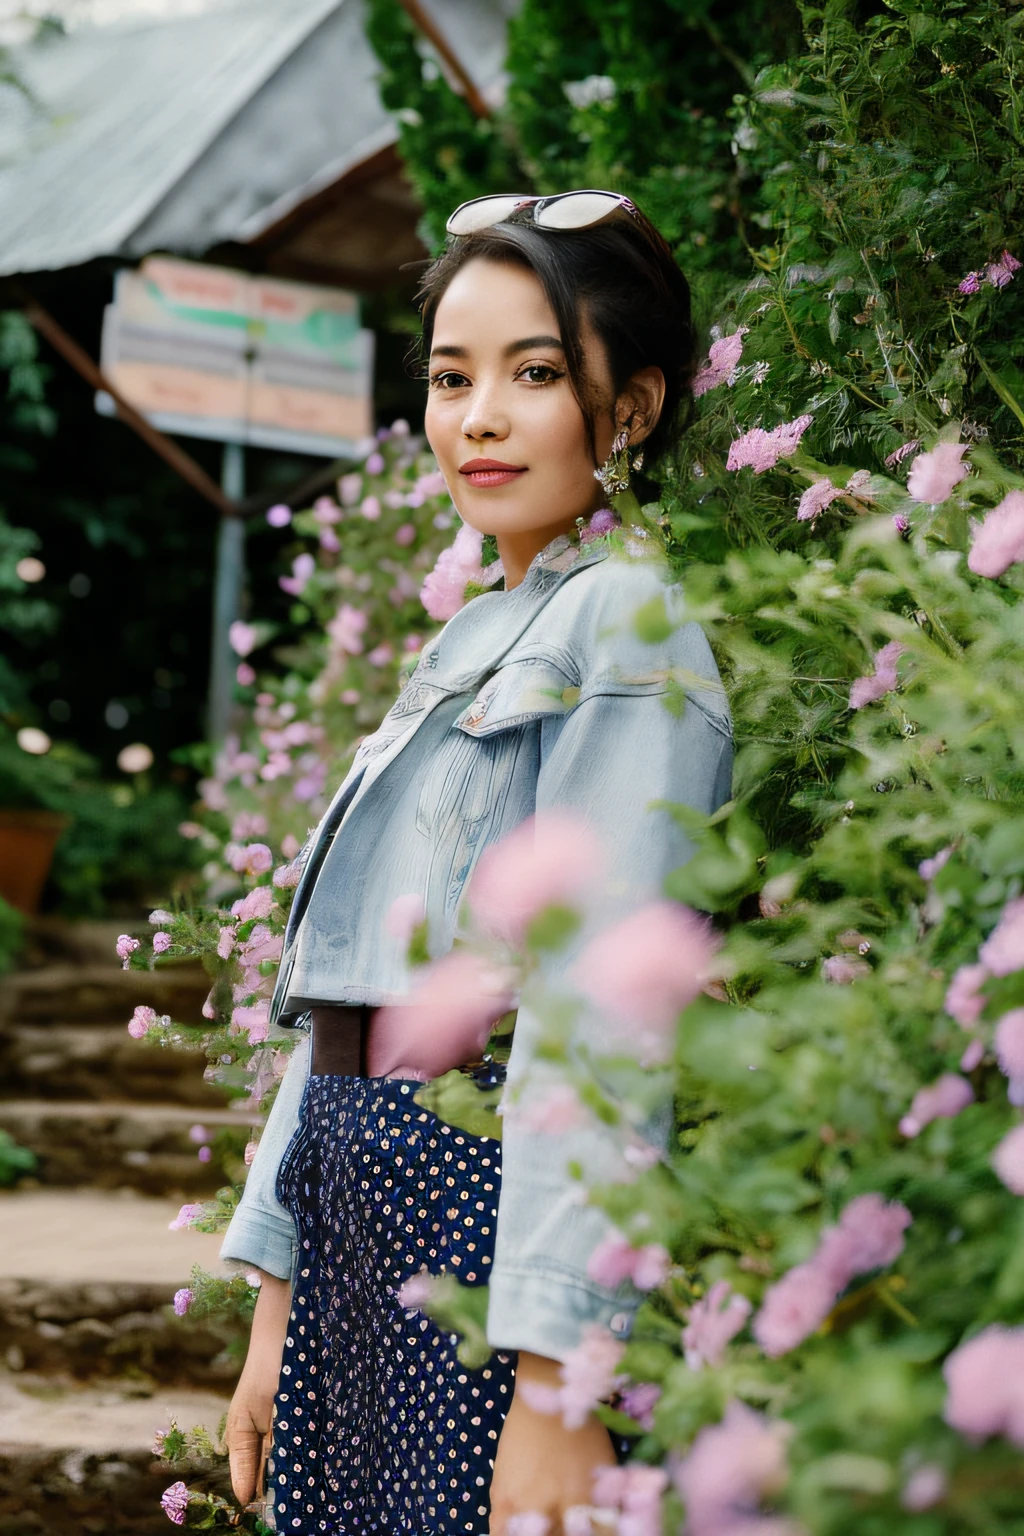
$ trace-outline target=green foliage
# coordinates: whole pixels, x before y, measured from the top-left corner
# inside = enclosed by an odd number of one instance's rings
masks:
[[[0,897],[0,976],[12,969],[22,946],[24,933],[24,921],[21,914]]]
[[[17,1145],[8,1132],[0,1129],[0,1186],[15,1184],[22,1176],[32,1172],[36,1165],[35,1155],[30,1151]]]

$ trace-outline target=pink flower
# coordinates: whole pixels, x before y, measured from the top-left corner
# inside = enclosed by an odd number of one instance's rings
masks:
[[[214,1002],[214,994],[212,988],[203,1004],[201,1011],[204,1018],[213,1021],[217,1018],[217,1011]]]
[[[194,1299],[194,1292],[188,1287],[177,1290],[173,1298],[173,1309],[176,1316],[184,1316],[187,1312]]]
[[[228,960],[233,952],[237,934],[237,928],[233,925],[221,927],[217,943],[217,955],[223,960]]]
[[[539,1095],[531,1096],[524,1101],[505,1100],[500,1111],[507,1122],[513,1122],[527,1130],[541,1134],[558,1135],[586,1124],[587,1116],[576,1089],[570,1083],[559,1083],[553,1085]]]
[[[340,509],[330,496],[323,495],[317,498],[312,509],[315,520],[321,525],[332,525],[341,520],[342,516]]]
[[[421,1310],[428,1305],[434,1294],[436,1287],[436,1278],[424,1268],[404,1281],[396,1295],[401,1306],[409,1310]]]
[[[368,495],[363,500],[360,507],[361,514],[366,520],[373,521],[379,520],[381,513],[381,503],[379,498],[374,495]]]
[[[985,1053],[985,1046],[984,1041],[976,1037],[970,1041],[964,1050],[959,1063],[961,1072],[968,1073],[974,1070],[983,1060]]]
[[[257,675],[254,670],[247,662],[240,662],[236,669],[235,678],[240,687],[248,687],[253,685],[256,681]]]
[[[640,1290],[652,1290],[664,1283],[670,1268],[670,1255],[661,1244],[649,1244],[638,1248],[633,1246],[626,1237],[617,1234],[604,1239],[593,1251],[587,1264],[587,1274],[594,1281],[608,1289],[615,1289],[627,1279]]]
[[[343,603],[335,615],[324,628],[336,649],[347,654],[358,655],[363,651],[363,633],[368,623],[368,614],[347,603]]]
[[[739,363],[742,355],[744,335],[748,332],[746,327],[741,327],[735,333],[717,340],[711,344],[708,357],[694,378],[692,388],[693,396],[698,397],[727,380]]]
[[[988,265],[986,269],[986,281],[991,285],[1000,289],[1008,285],[1013,279],[1015,272],[1020,269],[1021,263],[1005,249],[997,262]]]
[[[995,1435],[1002,1435],[1024,1449],[1024,1329],[992,1325],[962,1344],[947,1357],[943,1369],[948,1389],[944,1417],[953,1429],[973,1442]]]
[[[945,1472],[938,1464],[926,1463],[916,1468],[908,1477],[903,1487],[900,1497],[902,1507],[912,1513],[922,1512],[932,1507],[943,1499],[947,1490],[948,1480]]]
[[[122,968],[126,970],[129,968],[129,957],[140,948],[141,940],[125,934],[121,934],[116,941],[116,952],[122,963]]]
[[[1009,1011],[1000,1018],[996,1026],[994,1040],[996,1054],[1000,1069],[1010,1080],[1011,1090],[1011,1102],[1020,1103],[1024,1084],[1024,1008],[1017,1008]]]
[[[398,1075],[425,1080],[480,1056],[494,1024],[511,1005],[511,975],[465,949],[454,949],[424,969],[405,1003],[386,1005],[375,1014],[366,1075],[373,1077]],[[410,1051],[418,1064],[414,1067],[409,1064]]]
[[[228,858],[230,865],[236,872],[255,877],[268,872],[273,866],[273,856],[269,847],[264,843],[256,842],[238,848],[232,851]]]
[[[944,1006],[946,1013],[965,1029],[970,1029],[978,1022],[986,1005],[986,1000],[981,990],[991,974],[984,964],[973,964],[959,967],[952,977],[945,996]]]
[[[250,654],[257,644],[258,634],[254,626],[239,620],[232,623],[229,628],[229,637],[230,645],[237,655],[244,658]]]
[[[970,467],[961,461],[969,445],[963,443],[943,442],[937,444],[932,450],[917,455],[910,468],[907,485],[908,492],[913,499],[923,503],[938,505],[946,501],[954,489],[968,474]]]
[[[974,1100],[973,1088],[966,1079],[956,1074],[944,1073],[933,1085],[917,1090],[909,1111],[899,1122],[899,1130],[906,1138],[915,1138],[929,1123],[938,1118],[953,1118]]]
[[[728,470],[738,470],[748,465],[758,474],[774,467],[781,458],[788,458],[798,450],[802,436],[813,420],[813,415],[805,414],[788,423],[784,423],[769,431],[759,428],[752,429],[732,443],[729,450],[726,466]]]
[[[366,472],[371,475],[380,475],[384,470],[386,466],[386,462],[382,454],[378,451],[373,451],[366,460],[364,467]]]
[[[549,1536],[551,1529],[551,1520],[541,1512],[535,1511],[525,1511],[509,1516],[505,1523],[506,1536]]]
[[[674,1481],[687,1506],[686,1536],[727,1536],[731,1532],[757,1530],[757,1526],[750,1523],[762,1500],[781,1491],[787,1480],[786,1443],[793,1430],[782,1421],[771,1421],[735,1399],[729,1403],[721,1423],[703,1428],[674,1472]]]
[[[291,510],[286,504],[275,504],[269,508],[266,514],[266,519],[269,525],[276,528],[287,526],[291,522],[292,516]]]
[[[609,1396],[620,1380],[616,1370],[626,1347],[599,1324],[589,1324],[584,1328],[580,1344],[568,1353],[559,1370],[562,1386],[554,1388],[535,1383],[523,1382],[521,1389],[526,1403],[541,1413],[560,1413],[567,1429],[581,1428],[595,1406]]]
[[[259,1044],[267,1039],[269,1032],[269,1000],[264,1000],[252,1005],[236,1007],[233,1011],[231,1023],[234,1027],[247,1032],[250,1044]]]
[[[256,1154],[258,1147],[258,1142],[251,1140],[246,1144],[243,1155],[244,1164],[247,1167],[251,1166]]]
[[[414,931],[425,919],[425,907],[423,897],[418,893],[407,893],[396,898],[390,905],[385,920],[385,928],[387,933],[407,944],[411,938]]]
[[[806,488],[800,499],[797,512],[797,521],[813,521],[836,499],[844,494],[843,490],[835,485],[829,477],[821,477]]]
[[[467,900],[475,921],[483,931],[517,948],[523,944],[530,923],[544,910],[553,906],[572,907],[600,876],[603,860],[601,846],[584,818],[565,813],[542,813],[529,817],[498,842],[485,848],[468,887]]]
[[[958,290],[962,295],[971,296],[979,292],[982,285],[982,281],[980,275],[977,271],[970,271],[961,281],[958,286]]]
[[[127,1027],[129,1035],[133,1038],[141,1040],[157,1022],[157,1016],[154,1009],[145,1005],[137,1005]]]
[[[767,1355],[775,1358],[795,1348],[820,1327],[831,1310],[837,1295],[834,1281],[822,1267],[810,1261],[794,1267],[766,1291],[761,1307],[751,1327],[755,1338]]]
[[[979,950],[979,959],[996,976],[1006,976],[1024,968],[1024,897],[1019,897],[1007,902],[996,926]]]
[[[650,904],[595,937],[574,964],[571,974],[581,991],[622,1025],[621,1043],[629,1042],[642,1064],[664,1063],[671,1053],[671,1033],[679,1012],[699,995],[720,942],[707,921],[684,905],[663,901]]]
[[[161,1497],[160,1503],[171,1522],[177,1525],[183,1525],[190,1500],[189,1492],[184,1482],[177,1481],[165,1490]]]
[[[918,866],[918,872],[921,878],[927,882],[931,882],[948,861],[954,851],[952,845],[948,845],[933,856],[920,862]]]
[[[301,878],[302,866],[297,858],[289,863],[274,870],[272,882],[275,889],[291,889],[297,886]]]
[[[386,641],[379,644],[367,654],[367,660],[373,667],[381,667],[390,663],[393,658],[394,653],[392,645]]]
[[[620,1404],[622,1411],[648,1431],[654,1428],[653,1410],[662,1395],[662,1388],[656,1384],[640,1383],[623,1389],[620,1396]]]
[[[727,1281],[719,1280],[712,1285],[707,1294],[690,1308],[687,1324],[682,1334],[682,1344],[687,1365],[692,1370],[699,1370],[705,1365],[716,1367],[722,1363],[727,1345],[744,1327],[752,1309],[750,1301],[745,1297],[734,1292]]]
[[[634,1464],[623,1466],[601,1467],[594,1473],[593,1490],[594,1503],[601,1509],[618,1511],[618,1518],[614,1527],[619,1536],[662,1536],[661,1501],[668,1484],[668,1476],[663,1468]],[[604,1523],[586,1528],[588,1533],[606,1529]]]
[[[870,703],[878,701],[898,686],[897,663],[906,648],[900,641],[891,641],[874,654],[874,675],[857,678],[851,687],[848,706],[852,709],[859,709]]]
[[[265,919],[270,916],[274,906],[274,899],[271,887],[265,886],[257,886],[247,894],[237,906],[236,915],[240,923],[256,919]]]
[[[419,651],[422,647],[424,642],[422,635],[412,633],[406,636],[403,642],[403,650],[410,653]]]
[[[187,1203],[182,1205],[177,1215],[169,1224],[169,1230],[180,1230],[192,1227],[204,1215],[204,1208],[202,1204],[196,1203]]]
[[[481,564],[482,534],[465,523],[460,527],[452,545],[441,552],[433,569],[426,578],[420,590],[421,601],[428,614],[436,620],[448,620],[466,604],[465,589],[470,582],[483,586],[492,586],[502,573],[499,561],[484,569]]]
[[[362,475],[358,472],[353,472],[340,477],[337,483],[339,498],[342,505],[346,507],[354,506],[360,498],[362,487]]]
[[[203,1125],[198,1123],[191,1126],[188,1133],[189,1140],[196,1144],[205,1143],[211,1139],[208,1129]]]
[[[394,541],[401,547],[408,547],[415,541],[417,534],[417,530],[415,525],[411,523],[406,523],[399,526],[394,535]]]
[[[282,853],[286,859],[290,860],[294,859],[299,852],[301,846],[298,839],[291,833],[287,833],[281,840],[281,849]]]
[[[589,521],[580,534],[580,541],[583,546],[603,536],[621,524],[621,520],[616,513],[607,508],[602,508],[593,514]]]
[[[1015,1195],[1024,1195],[1024,1125],[1017,1125],[1007,1133],[996,1147],[992,1156],[992,1166],[1004,1185]]]
[[[975,529],[967,564],[972,572],[993,579],[1002,576],[1010,566],[1024,560],[1024,492],[1012,489],[997,506],[987,513],[980,525]]]
[[[340,693],[339,699],[341,703],[347,706],[354,706],[360,702],[362,696],[359,690],[354,688],[347,688]]]
[[[168,933],[163,931],[159,931],[153,935],[152,943],[154,954],[158,955],[164,953],[173,946],[173,937]]]
[[[426,498],[444,494],[447,492],[447,486],[442,473],[438,470],[418,477],[415,483],[416,489]]]
[[[286,592],[295,596],[300,596],[304,588],[316,570],[316,562],[314,556],[306,551],[297,556],[292,562],[292,573],[290,577],[280,577],[278,585]]]
[[[823,961],[822,972],[825,980],[839,984],[851,984],[857,980],[872,974],[872,967],[862,958],[848,954],[837,954],[828,957]]]

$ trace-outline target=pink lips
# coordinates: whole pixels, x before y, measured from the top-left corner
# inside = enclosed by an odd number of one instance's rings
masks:
[[[460,472],[472,485],[482,488],[488,488],[507,484],[527,472],[525,467],[512,465],[490,459],[478,458],[469,461],[460,468]]]

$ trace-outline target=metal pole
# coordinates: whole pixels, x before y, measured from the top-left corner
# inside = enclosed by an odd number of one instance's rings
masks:
[[[229,725],[237,660],[230,646],[229,631],[231,624],[239,618],[244,578],[244,520],[238,515],[223,515],[220,520],[216,554],[208,709],[208,739],[215,748],[224,742]],[[245,463],[243,445],[228,441],[223,448],[221,485],[223,492],[232,504],[237,505],[244,495]]]

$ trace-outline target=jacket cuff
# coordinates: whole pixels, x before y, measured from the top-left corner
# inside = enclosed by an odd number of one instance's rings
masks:
[[[570,1281],[559,1275],[538,1273],[534,1266],[519,1272],[505,1265],[500,1273],[493,1272],[489,1283],[487,1339],[492,1348],[510,1351],[524,1350],[563,1362],[571,1351],[580,1344],[583,1332],[589,1325],[598,1324],[623,1341],[628,1337],[642,1298],[635,1292],[625,1297]]]
[[[226,1232],[220,1251],[222,1261],[236,1261],[262,1270],[280,1279],[290,1280],[294,1272],[296,1254],[292,1228],[289,1223],[278,1222],[268,1213],[252,1208],[242,1211],[236,1211]]]

